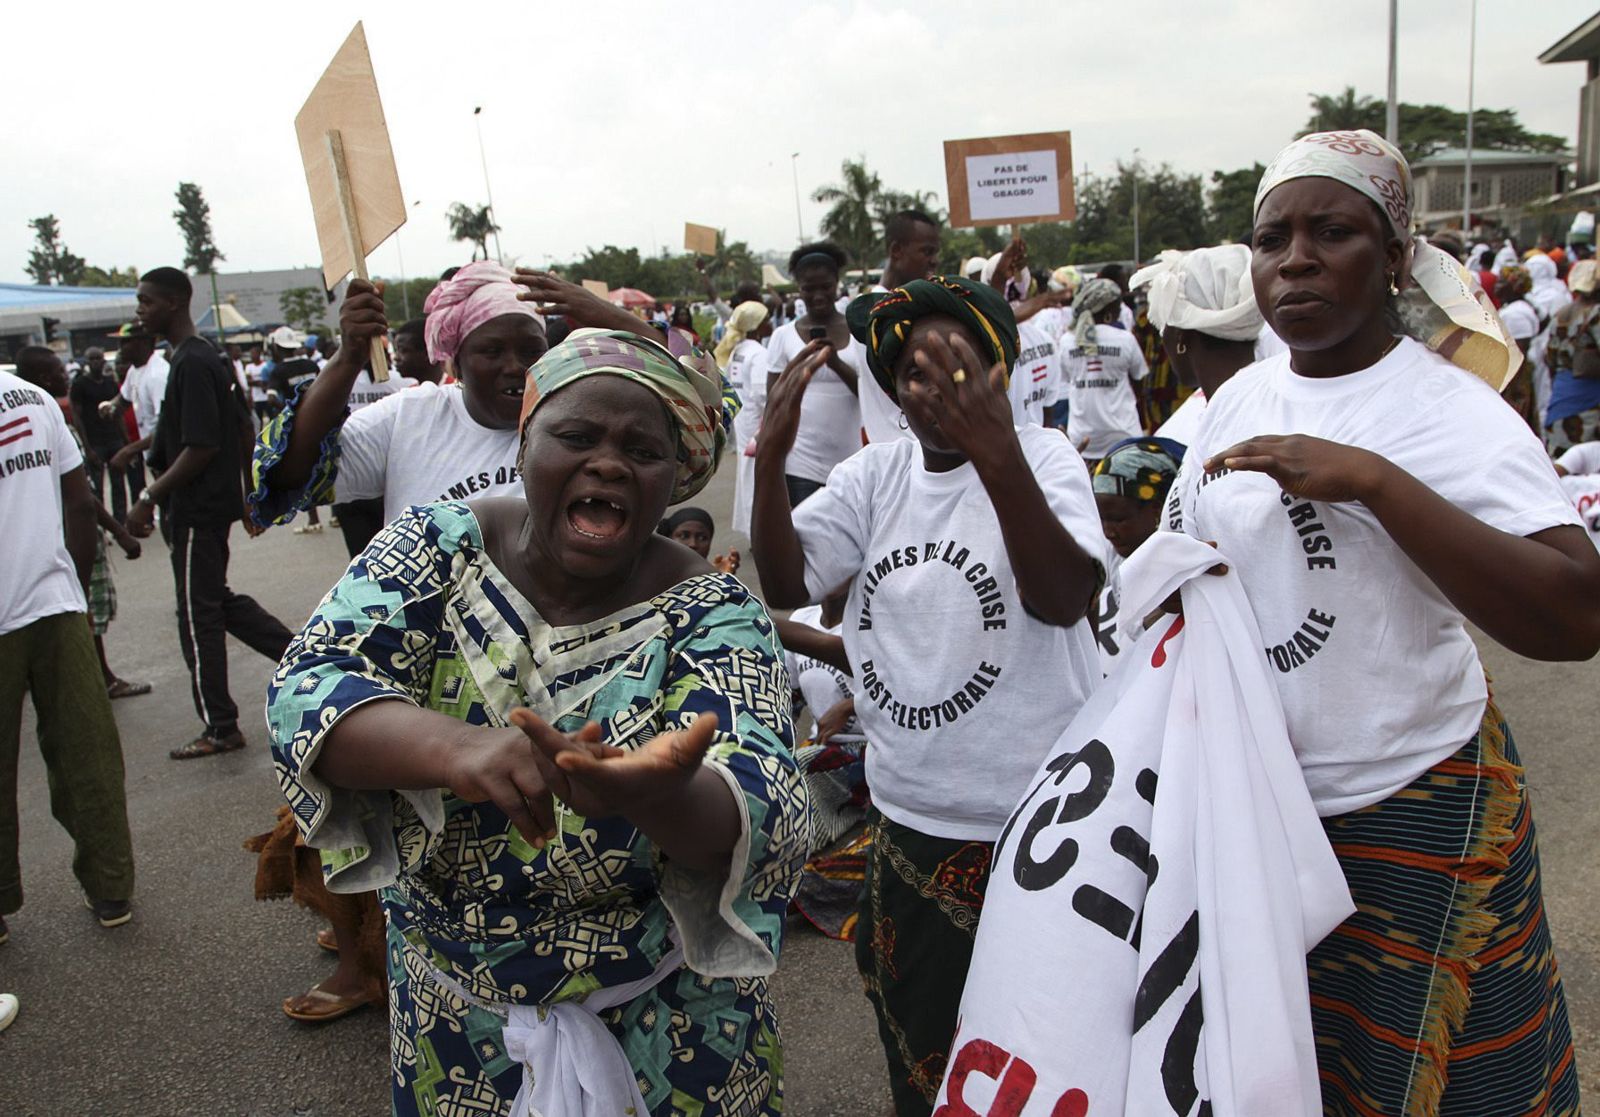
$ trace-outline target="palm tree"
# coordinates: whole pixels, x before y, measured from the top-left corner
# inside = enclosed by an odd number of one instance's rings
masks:
[[[745,280],[759,279],[761,272],[760,264],[744,241],[729,242],[719,230],[716,254],[706,261],[705,272],[717,283],[729,277],[735,283]]]
[[[487,239],[502,230],[494,221],[490,206],[474,207],[458,202],[451,204],[446,213],[453,240],[471,242],[475,245],[473,260],[488,259]]]
[[[864,265],[880,255],[881,238],[878,224],[879,206],[883,193],[883,187],[879,176],[869,171],[863,159],[847,160],[841,166],[842,184],[819,187],[813,194],[813,200],[831,207],[822,219],[820,227],[823,234],[845,248],[857,262]]]
[[[1347,86],[1340,95],[1311,94],[1312,115],[1303,134],[1325,131],[1344,131],[1377,127],[1381,131],[1384,105],[1374,98],[1358,95],[1353,86]]]

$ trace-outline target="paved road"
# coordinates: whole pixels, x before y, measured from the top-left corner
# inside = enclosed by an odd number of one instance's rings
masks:
[[[21,768],[22,850],[28,905],[10,921],[12,941],[0,949],[0,988],[21,995],[23,1015],[0,1039],[0,1115],[266,1115],[308,1117],[386,1113],[385,1020],[371,1009],[318,1030],[297,1025],[278,1011],[283,996],[301,991],[332,968],[311,940],[318,924],[290,903],[256,904],[251,891],[253,861],[239,843],[268,826],[279,800],[258,716],[247,720],[250,747],[238,754],[178,764],[165,753],[197,730],[174,627],[167,553],[157,540],[145,559],[116,568],[122,612],[108,639],[113,665],[125,676],[154,683],[153,696],[118,702],[139,877],[135,922],[110,933],[97,928],[77,896],[70,872],[71,845],[50,816],[45,776],[26,724]],[[1490,648],[1487,657],[1529,768],[1541,827],[1547,898],[1571,1000],[1584,1082],[1593,1097],[1600,1080],[1600,930],[1593,921],[1598,867],[1592,804],[1600,799],[1600,772],[1591,755],[1600,669],[1593,665],[1539,665]],[[774,989],[784,1024],[787,1111],[803,1117],[883,1113],[888,1102],[876,1032],[846,946],[793,925]],[[342,568],[345,557],[336,533],[301,538],[279,529],[254,542],[235,532],[232,581],[292,625],[301,622]],[[270,664],[235,644],[230,659],[234,694],[242,707],[259,708]],[[702,500],[724,523],[732,495],[726,468]]]

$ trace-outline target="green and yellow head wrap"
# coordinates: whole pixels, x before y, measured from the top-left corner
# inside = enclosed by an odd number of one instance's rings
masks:
[[[678,503],[697,493],[712,478],[727,441],[732,420],[739,408],[739,400],[708,354],[693,352],[678,357],[660,343],[628,332],[585,328],[573,331],[562,343],[549,351],[528,370],[519,426],[525,431],[529,420],[541,402],[568,385],[591,375],[616,375],[648,388],[662,400],[679,435],[677,475],[671,502]]]
[[[1169,439],[1134,438],[1125,440],[1114,447],[1095,466],[1091,480],[1093,492],[1122,496],[1142,504],[1158,503],[1164,500],[1179,470],[1185,451],[1184,446]]]
[[[846,316],[852,335],[866,346],[869,367],[876,381],[892,399],[897,399],[893,369],[916,320],[931,316],[952,317],[981,341],[980,355],[1005,366],[1008,375],[1018,356],[1019,343],[1015,316],[1005,298],[992,287],[959,277],[936,276],[912,281],[890,292],[860,296],[849,305]]]

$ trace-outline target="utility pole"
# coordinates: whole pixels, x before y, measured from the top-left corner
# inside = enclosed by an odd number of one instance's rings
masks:
[[[800,153],[794,152],[791,157],[794,187],[797,223],[797,244],[803,243],[805,239],[801,209],[801,196],[798,181],[797,159]]]
[[[1389,36],[1387,102],[1386,114],[1385,137],[1389,143],[1398,146],[1399,140],[1398,106],[1397,95],[1397,14],[1398,0],[1389,0]]]
[[[481,118],[482,106],[476,106],[473,111],[480,151],[480,158],[482,165],[491,224],[497,226],[495,219],[496,212],[493,203],[487,166],[485,149],[481,126]],[[497,262],[503,264],[503,256],[498,235],[498,228],[495,228],[494,235]]]
[[[1463,211],[1462,232],[1464,240],[1468,235],[1471,225],[1472,195],[1472,159],[1474,136],[1476,25],[1477,0],[1471,0],[1471,22],[1469,34],[1469,79],[1463,190]]]

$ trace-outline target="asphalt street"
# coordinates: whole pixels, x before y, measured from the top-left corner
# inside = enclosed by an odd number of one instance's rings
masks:
[[[26,1115],[375,1115],[387,1112],[386,1021],[371,1008],[329,1025],[308,1028],[284,1017],[278,1004],[331,972],[331,959],[312,942],[318,922],[290,903],[258,904],[252,896],[253,857],[240,848],[246,838],[270,827],[279,798],[259,710],[271,664],[235,642],[229,647],[232,690],[245,716],[249,747],[232,755],[178,763],[166,751],[199,731],[176,635],[167,551],[155,538],[140,561],[115,563],[121,613],[107,639],[113,667],[126,678],[153,682],[154,694],[115,703],[127,765],[127,792],[139,875],[133,923],[103,931],[84,908],[70,871],[71,843],[50,816],[46,777],[26,714],[20,776],[22,858],[28,903],[10,922],[11,942],[0,947],[0,989],[21,997],[21,1016],[0,1038],[0,1115]],[[1599,668],[1594,664],[1539,665],[1486,645],[1496,691],[1528,766],[1542,846],[1546,896],[1572,1012],[1584,1085],[1593,1098],[1600,1081],[1600,931],[1594,919],[1600,854],[1593,836],[1600,775],[1592,754]],[[850,948],[792,923],[774,988],[783,1026],[786,1112],[803,1117],[884,1113],[888,1095],[875,1026],[854,969]],[[338,576],[346,559],[337,531],[300,537],[280,528],[255,541],[235,530],[230,582],[296,628]],[[700,500],[725,525],[732,495],[732,468],[726,468]]]

